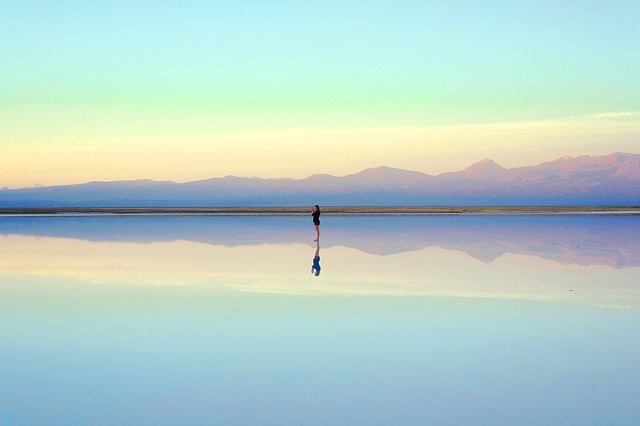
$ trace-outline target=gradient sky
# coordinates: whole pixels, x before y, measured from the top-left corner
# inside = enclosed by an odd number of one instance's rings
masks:
[[[487,157],[507,167],[531,165],[569,155],[603,155],[618,151],[640,154],[640,2],[634,1],[316,1],[109,1],[0,1],[0,185],[12,188],[103,180],[148,178],[184,181],[229,175],[302,178],[314,173],[349,174],[371,166],[385,165],[436,174],[465,167]]]

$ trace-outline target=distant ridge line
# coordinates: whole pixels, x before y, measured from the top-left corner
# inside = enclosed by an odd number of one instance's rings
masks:
[[[506,169],[488,158],[457,172],[450,172],[435,176],[422,173],[382,166],[371,168],[347,176],[313,175],[304,179],[272,179],[228,177],[181,183],[149,180],[98,182],[0,191],[0,208],[153,208],[157,209],[188,208],[250,207],[255,206],[298,206],[310,204],[345,206],[455,206],[458,210],[468,206],[597,206],[640,206],[640,154],[615,153],[607,156],[564,158],[534,166]]]

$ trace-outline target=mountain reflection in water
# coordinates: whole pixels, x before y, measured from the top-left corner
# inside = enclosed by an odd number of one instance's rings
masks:
[[[339,246],[353,248],[369,254],[384,256],[420,250],[431,247],[460,251],[487,264],[508,253],[533,256],[569,265],[604,265],[614,268],[640,267],[640,216],[586,216],[386,216],[326,217],[322,225],[322,248]],[[145,243],[178,241],[182,240],[231,247],[266,244],[287,245],[297,243],[310,244],[313,229],[309,218],[293,217],[210,217],[142,216],[110,217],[0,217],[0,235],[27,235],[37,237],[53,237],[91,241]]]

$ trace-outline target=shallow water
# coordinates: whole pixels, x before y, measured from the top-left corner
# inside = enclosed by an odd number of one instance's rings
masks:
[[[0,424],[280,424],[621,425],[634,424],[640,414],[636,398],[640,388],[640,220],[639,216],[323,217],[321,243],[316,247],[311,219],[299,217],[0,217]],[[316,276],[310,272],[317,250],[322,271]]]

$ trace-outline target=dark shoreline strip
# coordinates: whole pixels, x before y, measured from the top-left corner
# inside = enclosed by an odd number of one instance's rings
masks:
[[[477,206],[451,207],[429,206],[324,206],[321,212],[326,215],[547,215],[570,214],[595,214],[640,215],[640,206]],[[99,208],[0,208],[0,215],[62,215],[209,215],[213,216],[232,215],[309,215],[309,207],[284,206],[272,207],[147,207]]]

